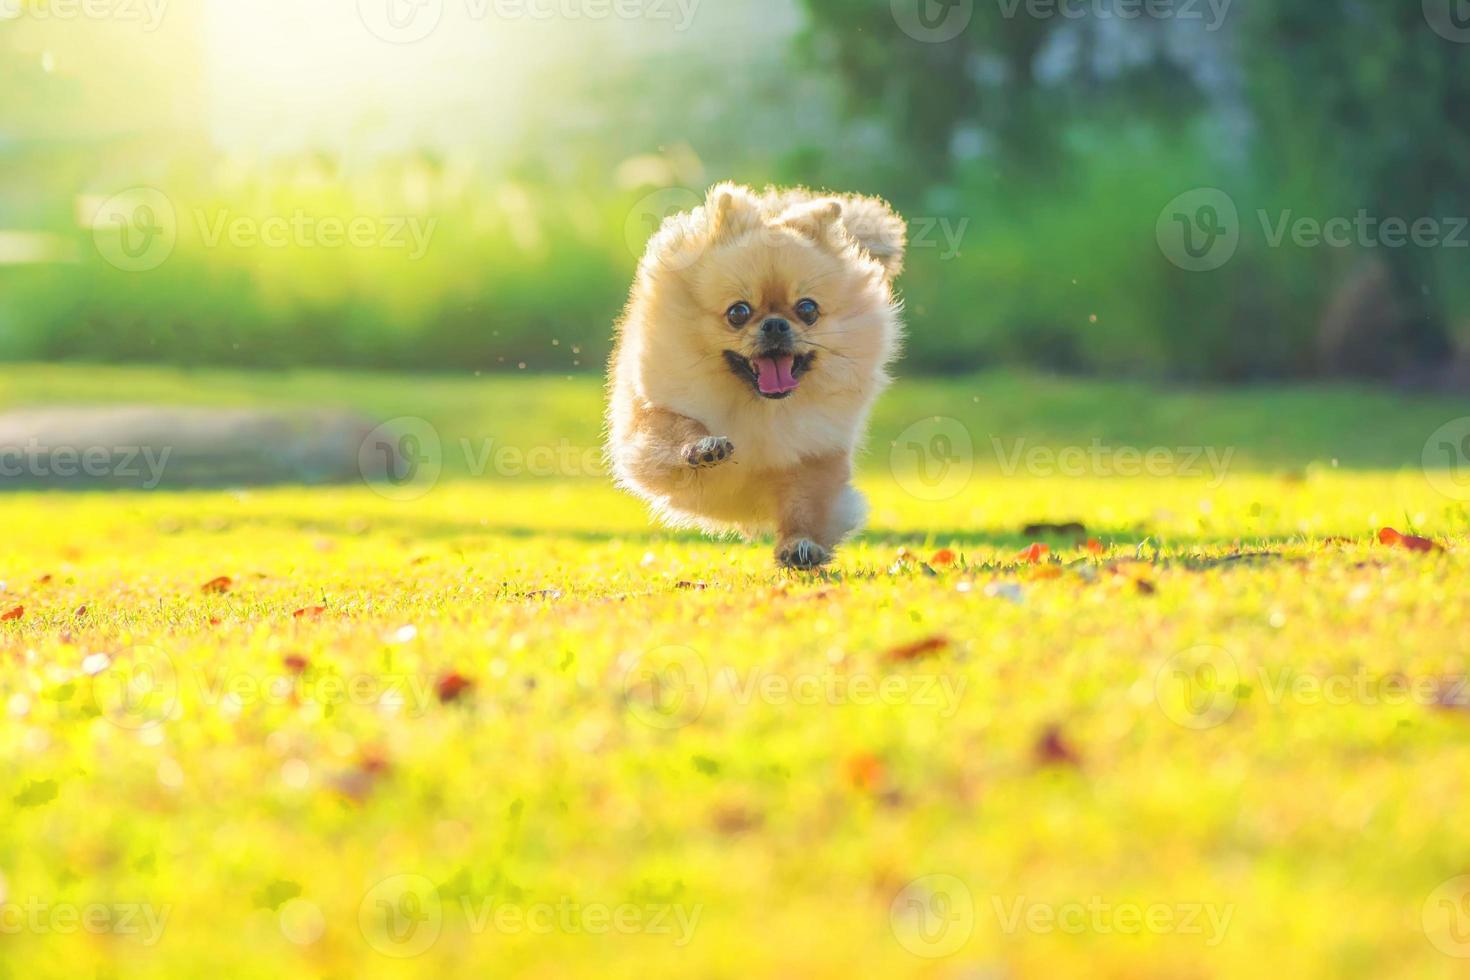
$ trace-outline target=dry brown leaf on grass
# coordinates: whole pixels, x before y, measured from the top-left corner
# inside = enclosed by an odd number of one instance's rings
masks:
[[[23,605],[18,605],[0,615],[0,621],[15,621],[20,619],[24,616],[25,608]]]
[[[201,587],[201,591],[207,594],[223,594],[228,592],[233,584],[233,580],[228,576],[219,576],[208,581]]]
[[[1381,544],[1399,547],[1418,552],[1431,552],[1444,550],[1441,546],[1430,539],[1414,535],[1405,535],[1391,527],[1384,527],[1378,533],[1378,540]]]
[[[1081,757],[1064,736],[1060,727],[1054,724],[1046,727],[1039,735],[1033,747],[1033,758],[1039,766],[1080,766]]]
[[[1040,562],[1050,551],[1049,545],[1037,542],[1030,545],[1017,554],[1018,558],[1028,563],[1035,564]]]
[[[473,681],[456,672],[451,672],[441,677],[436,684],[436,692],[441,703],[450,703],[458,700],[463,694],[474,686]]]
[[[881,789],[886,780],[886,769],[881,759],[869,752],[862,752],[849,757],[844,761],[844,774],[848,785],[859,792],[874,793]]]
[[[891,663],[902,663],[915,661],[928,655],[950,648],[951,642],[948,637],[936,634],[919,640],[890,649],[882,656],[885,661]]]

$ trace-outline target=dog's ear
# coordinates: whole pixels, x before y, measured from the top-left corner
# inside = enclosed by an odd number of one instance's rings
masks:
[[[902,270],[906,243],[906,223],[886,202],[878,198],[858,196],[849,196],[841,199],[842,222],[847,232],[865,252],[883,267],[886,277],[891,280],[897,277]]]
[[[729,182],[723,182],[711,188],[706,197],[705,208],[710,239],[715,242],[729,241],[759,226],[760,222],[760,204],[748,188]]]
[[[841,202],[833,198],[822,198],[793,207],[784,212],[778,220],[779,224],[789,227],[814,242],[827,243],[839,248],[848,245],[842,223],[843,209]]]

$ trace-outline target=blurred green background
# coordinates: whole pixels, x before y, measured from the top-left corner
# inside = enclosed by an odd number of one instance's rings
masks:
[[[661,217],[695,203],[720,178],[870,192],[891,199],[910,221],[911,258],[902,282],[911,335],[903,372],[922,375],[1008,366],[1197,382],[1356,376],[1461,390],[1470,376],[1470,233],[1459,216],[1470,214],[1470,26],[1463,5],[1386,0],[1062,0],[344,0],[307,4],[291,0],[0,0],[0,359],[578,374],[601,372],[638,252]],[[1298,220],[1355,222],[1333,243],[1293,231]],[[1396,245],[1391,219],[1433,224]]]

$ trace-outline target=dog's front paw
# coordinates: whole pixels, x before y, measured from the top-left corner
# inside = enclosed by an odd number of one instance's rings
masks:
[[[781,565],[791,569],[808,570],[819,568],[831,559],[831,552],[809,539],[798,538],[777,544],[776,557]]]
[[[685,447],[685,459],[689,466],[696,468],[704,468],[719,465],[734,455],[734,444],[727,438],[719,436],[707,436]]]

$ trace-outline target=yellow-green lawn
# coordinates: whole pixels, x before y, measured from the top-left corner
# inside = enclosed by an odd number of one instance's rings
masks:
[[[860,483],[873,500],[872,528],[820,576],[776,572],[766,542],[713,541],[650,527],[641,508],[594,474],[468,476],[448,457],[439,484],[412,499],[372,486],[0,496],[0,611],[25,610],[0,626],[0,977],[1226,977],[1451,977],[1470,971],[1470,797],[1469,544],[1466,504],[1418,466],[1429,433],[1458,414],[1452,402],[1337,390],[1186,394],[1036,378],[903,382],[882,409]],[[522,445],[596,445],[596,381],[296,379],[40,368],[7,374],[0,401],[334,402],[428,419],[451,448],[464,434]],[[1032,445],[1235,449],[1227,472],[1118,477],[1096,462],[1076,477],[996,461],[991,435]],[[903,469],[904,438],[937,415],[957,421],[972,439],[969,474],[938,491]],[[1376,542],[1387,525],[1429,536],[1446,548],[1427,554]],[[1073,521],[1086,531],[1022,533],[1025,523]]]

